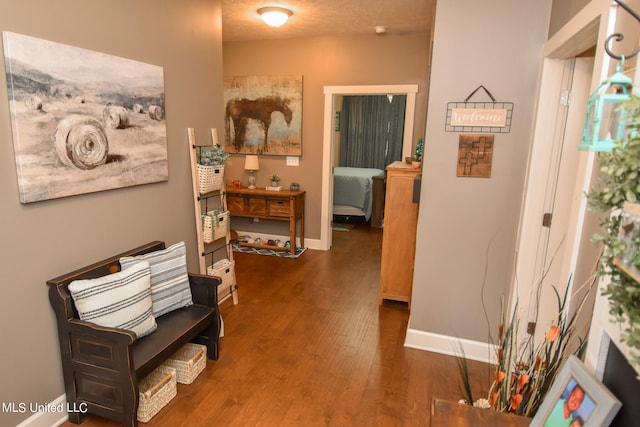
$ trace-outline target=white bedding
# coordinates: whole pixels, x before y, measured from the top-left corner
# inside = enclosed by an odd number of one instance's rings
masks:
[[[372,187],[373,177],[378,176],[384,176],[384,171],[380,169],[369,168],[334,167],[334,214],[360,216],[364,215],[367,222],[371,216],[372,206]]]

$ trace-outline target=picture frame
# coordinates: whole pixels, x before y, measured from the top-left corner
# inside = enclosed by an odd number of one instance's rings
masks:
[[[267,156],[302,156],[302,133],[303,79],[302,75],[277,75],[275,76],[231,76],[224,79],[225,122],[224,143],[225,150],[231,154],[245,154]]]
[[[540,426],[551,427],[568,425],[573,427],[568,419],[557,421],[559,416],[563,417],[566,411],[571,412],[569,419],[581,419],[582,423],[577,426],[593,427],[608,426],[616,415],[621,406],[620,401],[592,374],[586,368],[576,356],[572,355],[568,358],[540,407],[531,422],[530,426]],[[582,392],[582,398],[580,398],[580,388]]]
[[[18,196],[22,204],[164,181],[168,181],[168,164],[163,67],[22,34],[3,31],[2,36],[18,187]]]

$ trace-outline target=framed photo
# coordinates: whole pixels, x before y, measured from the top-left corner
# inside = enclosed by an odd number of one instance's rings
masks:
[[[587,426],[592,427],[608,426],[622,405],[617,398],[599,381],[588,371],[576,356],[571,356],[567,361],[556,378],[548,394],[532,420],[531,426],[558,427],[568,426],[573,427]]]

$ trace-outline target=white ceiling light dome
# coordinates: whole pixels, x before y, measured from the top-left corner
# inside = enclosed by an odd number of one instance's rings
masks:
[[[279,7],[264,7],[257,10],[257,12],[262,18],[267,25],[274,27],[279,27],[285,24],[290,16],[292,15],[292,11],[285,8]]]

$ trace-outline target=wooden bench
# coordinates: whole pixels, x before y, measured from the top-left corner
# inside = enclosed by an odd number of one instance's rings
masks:
[[[157,328],[153,333],[138,339],[135,333],[121,329],[103,327],[80,319],[67,286],[74,280],[96,278],[120,271],[119,258],[126,256],[134,256],[164,249],[164,242],[155,241],[48,281],[50,302],[55,312],[57,322],[62,365],[69,419],[72,423],[81,424],[87,412],[115,420],[127,426],[136,426],[139,395],[138,382],[188,342],[195,342],[206,345],[209,359],[218,360],[218,343],[221,323],[217,299],[217,289],[220,282],[219,278],[203,275],[189,274],[193,305],[173,311],[156,318]]]

